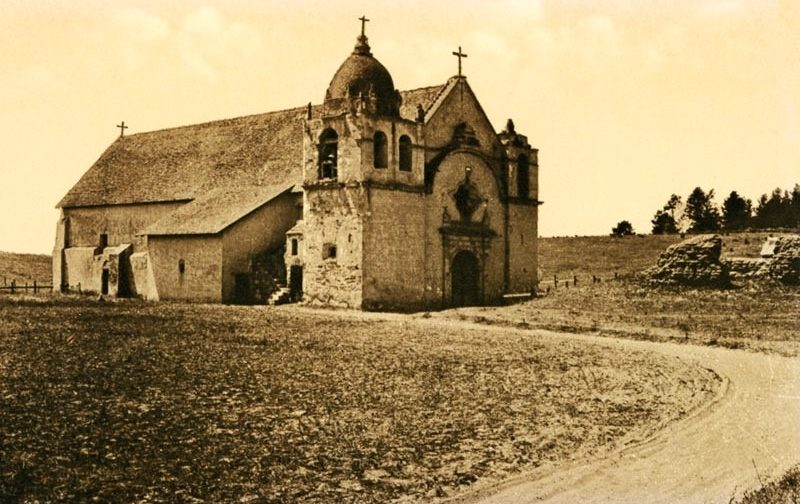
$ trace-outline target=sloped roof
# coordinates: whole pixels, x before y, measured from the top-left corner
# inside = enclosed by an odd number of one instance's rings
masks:
[[[217,234],[244,217],[280,195],[290,191],[295,185],[291,183],[269,185],[225,187],[212,190],[200,196],[191,202],[180,207],[170,214],[150,226],[139,234],[145,235],[175,235],[198,234]]]
[[[302,183],[302,130],[306,107],[298,108],[131,135],[116,139],[59,203],[56,207],[68,207],[192,200],[213,189],[221,188]],[[443,86],[435,86],[402,92],[401,117],[415,120],[417,104],[427,107]],[[322,106],[314,106],[311,114],[319,114]]]
[[[416,120],[417,116],[417,106],[422,105],[423,109],[427,111],[432,105],[434,100],[447,84],[420,88],[412,90],[401,92],[402,102],[400,108],[400,114],[403,119]]]

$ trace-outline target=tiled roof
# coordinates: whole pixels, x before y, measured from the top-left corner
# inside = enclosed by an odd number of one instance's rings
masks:
[[[302,181],[302,163],[303,119],[307,111],[306,106],[287,110],[130,135],[116,139],[59,203],[57,207],[68,207],[193,200],[213,190],[227,191],[247,187],[300,185]],[[402,92],[401,116],[415,120],[417,104],[427,107],[443,86],[434,86]],[[225,209],[220,209],[219,219],[224,221]],[[316,116],[322,108],[317,105],[312,112]],[[209,193],[208,201],[218,201]]]
[[[289,110],[131,135],[116,140],[59,203],[59,207],[84,206],[167,201],[190,200],[214,188],[244,185],[274,184],[282,182],[300,182],[302,178],[302,118],[306,108],[298,108]]]
[[[175,235],[198,234],[217,234],[278,196],[290,191],[294,187],[292,183],[269,185],[226,187],[212,190],[204,194],[153,224],[139,234],[146,235]]]

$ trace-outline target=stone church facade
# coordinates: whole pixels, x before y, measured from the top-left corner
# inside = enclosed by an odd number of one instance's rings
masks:
[[[54,289],[100,292],[111,295],[213,302],[263,302],[276,296],[316,304],[368,309],[424,309],[500,302],[504,294],[532,292],[537,282],[538,154],[509,120],[504,130],[496,133],[464,76],[456,75],[442,85],[398,92],[387,69],[375,58],[362,31],[354,49],[335,74],[320,105],[119,137],[57,205],[61,210],[53,256]]]

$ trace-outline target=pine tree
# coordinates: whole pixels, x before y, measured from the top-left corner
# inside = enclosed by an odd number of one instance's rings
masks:
[[[721,216],[713,201],[714,193],[714,189],[710,189],[707,195],[700,187],[696,187],[687,199],[684,211],[684,217],[689,221],[690,225],[688,231],[691,233],[699,233],[716,231],[720,229]]]
[[[748,226],[752,215],[752,202],[741,197],[736,191],[732,191],[728,197],[723,202],[723,221],[725,230],[742,230]]]
[[[681,197],[673,193],[668,201],[664,206],[663,209],[657,211],[654,217],[651,221],[652,227],[652,234],[674,234],[678,232],[678,226],[675,217],[675,212],[681,202]]]

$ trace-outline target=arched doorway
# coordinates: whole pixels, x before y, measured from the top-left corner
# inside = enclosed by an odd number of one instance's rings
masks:
[[[470,251],[462,250],[456,254],[453,259],[451,271],[452,293],[452,306],[467,306],[480,304],[480,268],[478,258]]]

